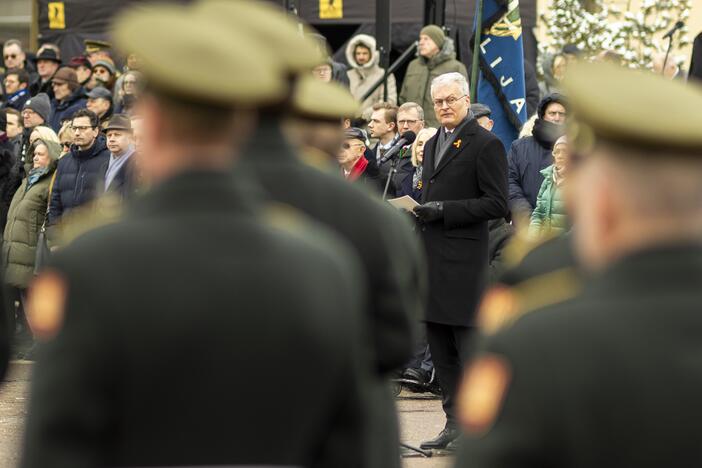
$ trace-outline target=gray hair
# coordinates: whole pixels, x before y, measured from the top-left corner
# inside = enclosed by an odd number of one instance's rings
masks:
[[[461,90],[462,94],[469,95],[469,88],[468,83],[465,77],[461,74],[457,72],[453,72],[449,73],[446,73],[438,76],[432,81],[430,90],[432,98],[437,87],[453,84],[457,84]]]
[[[414,102],[407,102],[403,104],[398,108],[398,112],[409,111],[413,109],[415,109],[417,113],[419,120],[424,120],[424,111],[422,107],[418,104]]]

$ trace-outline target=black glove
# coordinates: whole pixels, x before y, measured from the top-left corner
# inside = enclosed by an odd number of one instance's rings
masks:
[[[441,220],[444,216],[443,207],[443,202],[429,202],[419,206],[416,206],[413,210],[420,220],[425,223]]]

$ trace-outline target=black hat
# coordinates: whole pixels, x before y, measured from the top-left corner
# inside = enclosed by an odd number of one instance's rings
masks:
[[[367,141],[366,140],[366,137],[364,131],[356,127],[351,127],[345,130],[344,140],[348,140],[353,139],[357,139],[363,142]]]
[[[45,121],[43,122],[48,122],[51,111],[51,107],[49,98],[46,93],[40,93],[25,102],[23,109],[30,109],[38,114]]]
[[[94,99],[101,98],[108,100],[112,100],[112,93],[107,89],[99,85],[85,95],[90,99]]]
[[[132,132],[131,121],[129,117],[123,114],[116,114],[112,116],[112,117],[102,131],[106,132],[110,130],[122,130]]]
[[[38,62],[40,60],[46,60],[53,61],[59,64],[61,63],[61,60],[57,53],[53,48],[45,47],[40,51],[35,60]]]
[[[471,110],[473,114],[476,119],[483,117],[491,117],[491,109],[486,105],[479,103],[472,103],[471,106]]]
[[[567,108],[568,107],[566,98],[564,95],[557,93],[553,93],[544,97],[541,101],[538,106],[538,118],[543,119],[546,109],[550,104],[555,102],[560,104]]]

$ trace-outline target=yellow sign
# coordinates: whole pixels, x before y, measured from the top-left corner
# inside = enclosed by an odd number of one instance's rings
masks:
[[[65,7],[64,2],[49,2],[48,7],[49,29],[65,29]]]
[[[319,17],[321,19],[343,19],[343,0],[320,0]]]

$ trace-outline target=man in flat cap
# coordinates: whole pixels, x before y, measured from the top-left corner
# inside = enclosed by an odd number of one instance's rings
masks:
[[[468,436],[456,466],[504,467],[509,466],[558,466],[619,467],[701,466],[702,462],[701,440],[702,342],[702,149],[701,117],[702,91],[656,76],[601,63],[576,66],[564,83],[570,95],[576,121],[570,131],[576,153],[566,196],[575,227],[573,232],[576,255],[590,274],[580,295],[570,300],[528,313],[487,340],[465,375],[461,419]]]
[[[309,76],[309,70],[319,63],[316,45],[307,43],[295,22],[270,5],[251,1],[214,0],[201,3],[202,13],[208,20],[222,24],[232,31],[244,31],[268,49],[291,76],[291,109],[271,106],[260,123],[242,162],[246,169],[253,171],[272,198],[293,206],[328,227],[348,241],[360,258],[369,295],[361,318],[367,320],[371,335],[372,368],[375,378],[373,406],[365,433],[371,446],[367,467],[399,467],[398,432],[394,402],[385,381],[411,357],[416,325],[423,315],[426,285],[419,244],[404,216],[355,185],[342,179],[336,156],[344,140],[343,119],[354,115],[359,105],[339,83],[322,83]],[[262,14],[266,21],[259,21]]]
[[[365,467],[366,376],[368,369],[361,347],[365,340],[359,319],[366,296],[357,261],[344,243],[322,227],[312,228],[297,211],[285,206],[257,202],[241,176],[232,176],[232,163],[253,120],[252,108],[280,99],[285,88],[279,66],[255,41],[242,34],[233,42],[231,30],[195,18],[190,6],[164,5],[124,12],[115,22],[115,42],[121,50],[137,51],[144,59],[143,71],[151,83],[138,109],[143,119],[143,154],[138,166],[152,187],[132,207],[121,222],[89,233],[55,254],[52,266],[36,279],[30,301],[32,325],[43,343],[36,356],[22,467],[169,466],[214,466],[255,465]],[[182,62],[200,64],[183,74]]]
[[[104,128],[107,148],[110,152],[110,158],[100,169],[102,179],[98,191],[107,192],[118,194],[121,199],[129,196],[135,182],[135,177],[132,158],[135,152],[132,127],[130,118],[123,114],[115,114],[106,124]]]

